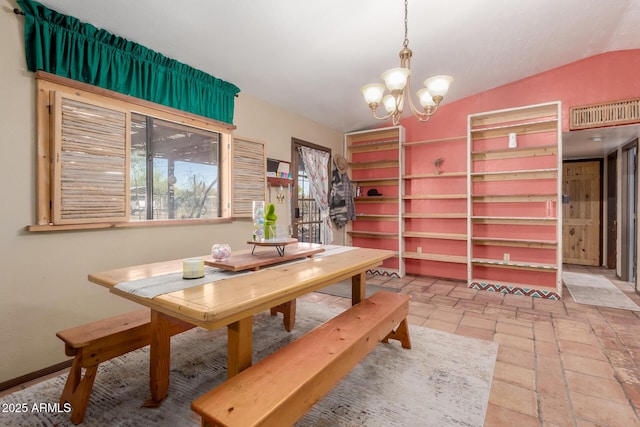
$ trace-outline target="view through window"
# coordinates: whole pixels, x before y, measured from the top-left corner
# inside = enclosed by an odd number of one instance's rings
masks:
[[[131,221],[203,218],[216,218],[221,216],[220,195],[220,134],[140,114],[133,113],[131,117],[131,154],[130,173],[131,196],[130,205]]]

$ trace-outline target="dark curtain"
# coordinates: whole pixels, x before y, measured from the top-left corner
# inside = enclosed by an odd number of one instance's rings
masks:
[[[233,120],[235,95],[241,90],[236,86],[132,42],[69,16],[63,15],[49,9],[37,2],[29,0],[17,0],[25,15],[25,50],[27,65],[30,71],[40,70],[195,114],[231,124]]]

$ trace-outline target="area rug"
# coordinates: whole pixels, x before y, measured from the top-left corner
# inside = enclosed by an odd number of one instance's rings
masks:
[[[412,350],[403,349],[397,342],[381,344],[298,422],[296,426],[439,426],[483,426],[497,351],[497,343],[464,337],[426,328],[410,326]],[[101,364],[96,379],[83,426],[199,426],[200,419],[190,409],[190,402],[226,379],[226,330],[222,329],[212,332],[197,328],[173,337],[169,395],[158,409],[140,407],[149,394],[148,377],[148,347]],[[42,382],[25,389],[0,398],[0,426],[72,426],[67,413],[56,413],[55,406],[66,378],[66,374]],[[343,310],[302,301],[297,306],[297,320],[293,333],[284,332],[281,318],[262,313],[254,318],[254,361],[262,358]]]
[[[315,292],[341,297],[348,298],[352,298],[352,286],[351,281],[350,279],[344,280],[328,286],[315,291]],[[379,286],[380,285],[367,284],[365,288],[365,292],[366,298],[381,290],[397,293],[400,290],[396,288]]]
[[[601,306],[636,311],[640,311],[640,307],[636,304],[618,288],[602,275],[597,275],[569,272],[562,272],[562,279],[575,301],[582,304]]]

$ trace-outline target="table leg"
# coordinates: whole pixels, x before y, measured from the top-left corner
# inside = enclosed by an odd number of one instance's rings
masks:
[[[159,406],[162,400],[168,395],[170,363],[170,333],[171,319],[166,315],[155,310],[151,310],[151,330],[150,353],[150,380],[151,398],[143,406],[152,407]]]
[[[366,272],[362,272],[352,277],[352,306],[360,302],[365,299],[366,281]]]
[[[228,373],[227,378],[230,378],[252,365],[252,316],[250,316],[228,325]]]

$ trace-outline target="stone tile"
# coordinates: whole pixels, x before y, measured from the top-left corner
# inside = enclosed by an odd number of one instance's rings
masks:
[[[535,371],[532,369],[528,369],[508,362],[497,360],[494,371],[494,381],[496,379],[530,390],[535,390]]]
[[[539,427],[539,422],[537,416],[526,415],[521,413],[501,406],[495,405],[490,403],[488,406],[484,426],[487,427],[511,427],[515,426],[522,427]]]
[[[619,383],[613,379],[607,379],[573,371],[567,371],[565,374],[568,386],[570,390],[591,396],[607,400],[616,401],[623,404],[628,402],[623,389]]]
[[[457,298],[451,298],[446,296],[440,295],[434,295],[430,300],[431,303],[441,306],[445,306],[452,307],[459,301]]]
[[[409,308],[409,314],[425,317],[425,318],[432,314],[436,309],[434,306],[424,303],[411,300]]]
[[[498,349],[497,360],[509,363],[528,369],[535,370],[536,366],[536,358],[533,353],[506,346],[499,346]]]
[[[607,362],[569,354],[561,354],[561,356],[565,369],[609,379],[613,378],[614,373],[611,365]]]
[[[634,411],[627,405],[602,399],[571,391],[570,398],[573,408],[575,416],[582,419],[594,422],[597,424],[605,426],[614,426],[635,427],[640,426],[640,423]]]
[[[484,313],[484,310],[486,306],[485,304],[476,302],[471,300],[467,300],[461,299],[454,307],[454,308],[468,312],[475,312],[480,314]]]
[[[453,289],[448,295],[448,296],[456,298],[464,299],[469,300],[473,300],[476,295],[479,291],[474,289],[457,287],[457,288]]]
[[[558,340],[558,345],[562,353],[573,354],[580,356],[586,357],[597,360],[608,361],[605,355],[599,347],[591,345],[580,343],[574,341]]]
[[[557,344],[553,342],[541,342],[535,341],[535,353],[539,355],[550,356],[554,356],[559,357],[559,350]]]
[[[442,295],[446,296],[448,295],[454,290],[455,286],[447,285],[436,283],[435,283],[429,287],[428,286],[427,291],[436,295]]]
[[[534,351],[534,344],[533,340],[521,337],[514,336],[501,333],[496,333],[494,337],[494,341],[501,345],[512,347],[525,351],[533,353]]]
[[[573,426],[573,416],[569,400],[568,400],[567,396],[548,396],[542,395],[539,397],[540,415],[544,427],[553,426]]]
[[[491,391],[489,399],[489,403],[537,418],[538,411],[536,395],[534,391],[494,379],[492,383]]]
[[[440,320],[448,322],[457,324],[462,320],[463,314],[457,310],[453,310],[446,308],[438,307],[430,314],[429,318],[432,319]]]
[[[533,339],[533,332],[532,328],[528,326],[524,326],[506,322],[499,320],[496,325],[496,332],[508,335],[511,335],[526,338]]]
[[[517,309],[512,307],[507,307],[498,305],[488,304],[486,305],[484,313],[487,314],[492,314],[498,316],[503,319],[510,318],[516,319],[517,315]]]
[[[494,333],[493,331],[485,329],[481,329],[467,326],[458,326],[454,333],[472,338],[480,339],[488,341],[493,341]]]
[[[457,324],[452,323],[439,320],[432,319],[428,319],[424,322],[423,326],[430,328],[436,329],[442,331],[452,333],[456,330]]]
[[[536,390],[539,396],[543,396],[556,399],[566,399],[567,394],[565,382],[561,375],[557,375],[546,371],[542,371],[538,370],[536,373]]]
[[[520,307],[517,312],[517,319],[525,320],[530,321],[546,321],[550,322],[552,318],[551,313],[542,312],[534,310],[525,309]]]
[[[475,301],[479,302],[499,304],[503,302],[505,294],[499,292],[483,291],[478,291],[474,299]]]
[[[466,326],[494,331],[495,331],[496,321],[492,319],[488,319],[484,318],[471,316],[467,314],[465,314],[460,323],[461,326]]]
[[[523,296],[521,295],[506,294],[503,301],[503,305],[532,309],[533,307],[532,297]]]
[[[533,322],[534,335],[536,342],[556,342],[555,334],[554,331],[553,326],[551,322]]]

